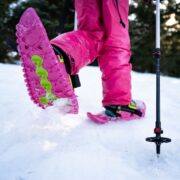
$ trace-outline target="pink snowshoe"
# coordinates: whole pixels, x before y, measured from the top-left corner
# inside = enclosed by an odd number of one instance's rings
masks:
[[[97,123],[102,124],[106,123],[110,121],[124,120],[126,121],[143,118],[145,115],[146,107],[144,102],[136,100],[133,100],[129,105],[119,106],[114,105],[110,106],[106,106],[105,109],[106,109],[105,112],[97,114],[93,114],[89,112],[87,114],[88,118],[94,122]]]
[[[31,99],[38,105],[43,108],[52,105],[58,99],[64,98],[68,100],[70,107],[69,113],[78,113],[78,104],[76,96],[74,93],[74,91],[70,77],[66,70],[63,58],[64,57],[56,55],[50,43],[44,27],[40,20],[40,19],[33,8],[28,8],[23,14],[19,22],[16,27],[17,32],[16,33],[18,46],[18,50],[21,57],[24,74],[25,80]]]

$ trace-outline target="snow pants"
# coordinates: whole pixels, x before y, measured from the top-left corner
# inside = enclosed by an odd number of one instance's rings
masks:
[[[130,58],[131,54],[130,47],[130,40],[128,30],[128,22],[129,0],[75,0],[75,8],[77,13],[78,25],[78,30],[62,34],[51,40],[51,44],[55,45],[65,52],[70,58],[71,70],[71,74],[76,74],[81,68],[97,59],[98,59],[99,66],[102,73],[103,98],[102,102],[103,106],[112,105],[126,105],[130,103],[131,99],[131,69]]]

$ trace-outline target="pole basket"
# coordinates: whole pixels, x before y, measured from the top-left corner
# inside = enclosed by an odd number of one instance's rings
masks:
[[[156,137],[150,137],[146,138],[146,141],[150,142],[154,142],[156,146],[156,153],[159,154],[160,154],[160,150],[162,142],[163,143],[167,143],[171,142],[171,139],[169,138],[158,136],[154,136]]]

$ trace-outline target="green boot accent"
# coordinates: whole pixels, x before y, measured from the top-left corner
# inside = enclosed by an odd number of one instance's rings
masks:
[[[48,77],[48,73],[45,69],[41,67],[37,67],[36,69],[36,73],[39,77],[44,79]]]
[[[57,99],[57,97],[53,94],[51,92],[47,92],[46,97],[49,101],[53,101]]]
[[[36,71],[35,71],[40,80],[40,83],[42,87],[43,87],[46,92],[46,95],[39,98],[39,100],[42,104],[47,105],[57,99],[58,99],[52,92],[52,85],[50,81],[48,79],[48,71],[44,68],[43,67],[43,59],[38,55],[33,55],[31,58],[32,61],[35,65]]]
[[[47,80],[49,79],[41,79],[40,84],[41,82],[41,84],[44,88],[46,91],[46,92],[49,91],[47,92],[51,91],[52,87],[51,83]]]
[[[50,102],[49,101],[46,97],[42,96],[44,97],[40,97],[39,99],[41,103],[46,105]]]
[[[34,63],[36,66],[42,66],[43,61],[41,57],[37,55],[33,55],[31,58],[31,59]]]

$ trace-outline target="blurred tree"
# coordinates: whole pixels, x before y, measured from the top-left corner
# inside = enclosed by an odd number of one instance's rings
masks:
[[[20,17],[25,9],[29,7],[31,7],[35,8],[42,21],[44,25],[47,30],[48,35],[50,39],[53,38],[59,34],[64,32],[73,30],[74,16],[73,7],[73,3],[69,0],[28,0],[26,1],[13,0],[9,1],[0,1],[0,7],[3,11],[0,11],[0,19],[2,23],[0,25],[0,33],[4,35],[0,37],[0,56],[1,54],[0,62],[11,62],[12,58],[8,56],[8,52],[15,51],[17,51],[16,47],[15,38],[15,27],[18,22]]]
[[[169,0],[167,4],[166,9],[162,10],[162,39],[161,37],[162,43],[162,53],[163,51],[162,67],[163,73],[166,74],[174,76],[180,77],[180,31],[180,3],[177,4],[175,0]]]
[[[155,5],[146,5],[142,2],[133,1],[130,7],[130,19],[131,17],[130,26],[130,30],[132,49],[133,55],[132,59],[133,69],[137,71],[146,72],[155,72],[155,67],[154,65],[155,61],[152,57],[152,53],[155,46]],[[180,4],[177,4],[175,0],[170,0],[162,2],[161,19],[161,48],[162,52],[161,67],[161,71],[163,74],[175,76],[180,77],[180,53],[179,55],[180,45],[179,32],[180,26],[179,22],[180,14]],[[167,21],[171,22],[171,25],[168,25]],[[173,23],[172,15],[175,19]]]
[[[74,10],[72,0],[28,0],[24,1],[20,0],[0,0],[0,22],[1,20],[0,29],[0,62],[13,62],[13,59],[10,53],[13,51],[17,51],[16,47],[15,38],[15,27],[18,22],[21,15],[26,8],[31,7],[35,8],[43,22],[48,33],[49,39],[53,38],[59,34],[64,32],[73,30],[74,16]],[[152,52],[155,46],[155,15],[154,11],[155,7],[154,5],[146,5],[141,1],[136,0],[132,0],[132,4],[130,6],[130,31],[132,48],[133,56],[132,61],[134,70],[144,72],[155,72],[154,63],[155,62],[152,56]],[[164,0],[162,7],[161,14],[161,27],[162,31],[161,34],[162,56],[161,65],[162,73],[165,74],[175,76],[180,76],[180,42],[179,35],[180,23],[179,25],[180,17],[180,4],[177,4],[175,0]],[[168,23],[171,18],[175,18],[174,23]],[[15,59],[19,59],[16,56]]]
[[[0,39],[0,62],[8,62],[12,60],[10,59],[9,59],[7,55],[11,50],[11,48],[9,47],[5,37],[9,34],[9,32],[7,28],[8,21],[10,16],[11,16],[12,13],[10,8],[9,5],[10,4],[16,2],[15,0],[8,0],[4,1],[0,1],[0,23],[1,21],[0,26],[0,36],[1,34]]]

